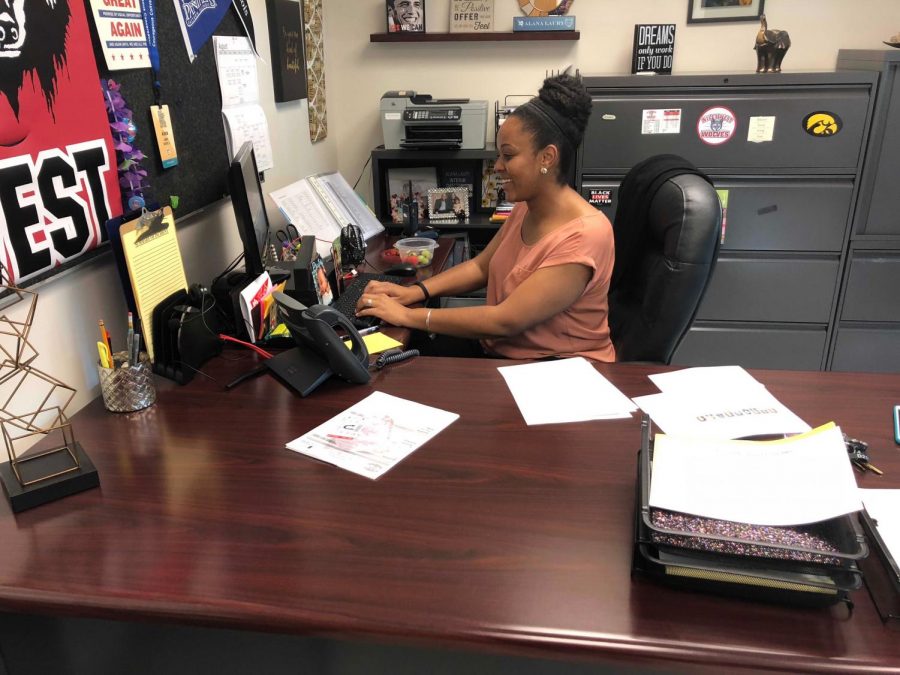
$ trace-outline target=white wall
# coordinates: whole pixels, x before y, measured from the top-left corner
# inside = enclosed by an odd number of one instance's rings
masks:
[[[98,319],[103,318],[114,339],[123,345],[127,312],[118,276],[110,254],[106,253],[72,273],[63,275],[35,288],[39,298],[29,341],[40,354],[32,366],[76,389],[77,394],[65,412],[70,416],[99,394],[98,376],[96,371],[98,330]],[[250,0],[260,54],[266,60],[257,62],[260,91],[273,143],[274,169],[266,172],[265,191],[269,192],[311,173],[335,169],[337,164],[337,140],[332,130],[324,141],[310,144],[307,101],[275,104],[269,56],[268,34],[264,0]],[[225,200],[177,223],[180,245],[189,282],[209,283],[242,249],[230,201]],[[16,322],[24,320],[28,303],[20,303],[0,311]],[[39,402],[45,394],[42,388],[32,386],[21,391],[18,396]],[[267,200],[269,214],[274,223],[284,222],[272,202]],[[175,128],[176,138],[190,134],[192,130]],[[150,138],[140,141],[147,152],[151,143]],[[21,398],[16,398],[16,408],[24,410]],[[334,68],[326,68],[328,78]],[[16,450],[25,450],[25,443]]]
[[[538,90],[546,71],[574,64],[585,75],[630,74],[634,24],[645,23],[676,23],[676,39],[673,74],[746,72],[755,70],[756,56],[752,48],[759,25],[755,22],[686,25],[688,0],[577,0],[571,8],[582,39],[572,42],[413,43],[409,44],[370,43],[369,34],[385,31],[384,0],[325,0],[327,10],[326,27],[331,71],[329,107],[329,127],[338,138],[339,170],[352,181],[356,179],[372,148],[383,142],[377,108],[380,96],[387,90],[410,89],[440,97],[465,97],[489,101],[488,140],[493,141],[493,102],[511,94],[533,94]],[[834,69],[839,48],[890,49],[881,43],[900,30],[900,0],[765,0],[768,27],[788,30],[793,44],[783,62],[786,72]],[[449,23],[449,0],[426,0],[426,31],[447,32]],[[517,0],[494,0],[495,27],[511,30],[512,17],[521,14]],[[372,194],[369,170],[358,188]]]
[[[493,140],[493,103],[508,94],[534,94],[547,71],[575,64],[585,75],[629,73],[634,23],[673,23],[677,24],[674,73],[751,71],[756,65],[752,45],[758,26],[752,23],[686,25],[687,0],[578,0],[572,8],[582,40],[573,42],[375,44],[369,41],[369,34],[385,31],[384,0],[324,0],[325,59],[329,138],[314,145],[308,141],[307,103],[274,104],[271,70],[267,63],[258,63],[260,87],[273,141],[276,168],[268,172],[264,188],[268,192],[311,173],[338,168],[351,183],[357,179],[373,147],[382,142],[378,108],[380,95],[390,89],[413,89],[439,97],[467,97],[489,101],[488,139]],[[78,393],[66,413],[72,414],[98,394],[96,363],[97,320],[103,317],[114,337],[123,338],[126,312],[118,279],[109,254],[96,262],[41,286],[31,341],[41,355],[32,365],[76,388]],[[793,45],[784,62],[786,71],[833,70],[839,48],[883,48],[881,41],[900,30],[899,0],[866,0],[850,3],[840,0],[766,0],[766,11],[770,27],[789,30]],[[189,282],[209,282],[241,249],[229,202],[223,202],[177,224]],[[429,31],[447,31],[450,0],[426,0],[426,25]],[[269,47],[264,0],[250,0],[261,54],[268,60]],[[509,26],[519,11],[517,0],[495,0],[496,26]],[[15,320],[22,320],[27,307],[18,306],[0,311]],[[370,175],[367,169],[358,189],[370,197]],[[279,221],[270,200],[270,216]]]

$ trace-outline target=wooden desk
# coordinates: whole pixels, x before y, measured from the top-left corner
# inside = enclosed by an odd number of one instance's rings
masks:
[[[0,607],[0,648],[11,674],[58,649],[68,634],[14,613],[112,620],[81,646],[97,660],[109,642],[102,635],[142,629],[150,636],[129,648],[127,669],[94,672],[152,672],[165,633],[188,625],[228,629],[215,654],[240,664],[240,637],[251,633],[264,643],[269,657],[305,640],[357,648],[403,660],[406,654],[482,665],[448,670],[364,664],[356,670],[334,666],[337,651],[319,651],[315,669],[304,671],[288,656],[283,671],[257,665],[255,672],[488,672],[511,661],[509,672],[597,672],[603,665],[618,673],[636,667],[693,672],[768,670],[830,672],[896,672],[900,665],[900,639],[882,625],[864,587],[854,594],[855,609],[849,619],[844,607],[822,610],[793,609],[676,590],[629,578],[636,453],[639,443],[638,418],[527,428],[496,367],[510,362],[419,358],[381,371],[364,387],[331,380],[305,400],[268,376],[227,392],[203,377],[182,388],[161,380],[158,404],[134,416],[107,413],[98,399],[73,418],[76,435],[100,471],[102,487],[17,515],[0,502]],[[378,389],[461,414],[460,420],[375,482],[287,451],[284,444]],[[900,391],[900,376],[814,372],[754,371],[771,392],[812,425],[835,419],[848,434],[869,441],[872,461],[886,472],[883,478],[859,476],[863,487],[900,487],[900,453],[891,436],[890,411]],[[646,376],[660,368],[622,364],[597,367],[630,397],[656,391]],[[222,384],[247,368],[254,355],[240,361],[216,360],[204,368]]]

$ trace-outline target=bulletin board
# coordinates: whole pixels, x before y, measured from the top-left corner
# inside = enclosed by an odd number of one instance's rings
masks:
[[[156,0],[162,102],[169,106],[179,163],[172,168],[163,169],[160,162],[149,109],[155,102],[151,69],[107,71],[95,33],[92,38],[100,77],[113,79],[121,85],[121,93],[134,115],[138,130],[135,143],[147,157],[140,165],[147,170],[152,196],[161,204],[168,204],[170,196],[177,195],[180,203],[175,211],[176,218],[181,218],[222,198],[227,194],[227,173],[229,161],[221,112],[221,99],[211,38],[203,47],[192,64],[189,59],[172,0]],[[215,35],[239,36],[244,34],[233,6],[225,15]],[[256,24],[265,17],[256,17]]]
[[[221,101],[212,39],[203,46],[194,61],[190,62],[172,0],[156,0],[160,63],[161,103],[168,104],[179,164],[163,170],[159,157],[149,109],[155,103],[152,70],[146,69],[108,71],[92,20],[88,19],[91,41],[100,79],[114,79],[121,87],[120,92],[133,112],[137,132],[134,143],[147,157],[139,163],[148,173],[148,203],[169,204],[172,196],[178,196],[177,218],[183,218],[227,196],[227,172],[230,163],[221,113]],[[104,242],[70,261],[32,276],[19,284],[28,288],[54,277],[61,276],[110,250]],[[245,35],[233,6],[225,15],[215,34],[235,36]],[[13,295],[6,289],[0,291],[0,307],[6,306]],[[83,4],[88,17],[92,14],[87,0],[69,0]],[[101,86],[99,78],[95,83],[99,91]]]

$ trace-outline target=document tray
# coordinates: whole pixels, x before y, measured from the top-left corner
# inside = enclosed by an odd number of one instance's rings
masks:
[[[868,553],[864,538],[853,516],[837,518],[808,528],[779,528],[783,531],[811,532],[828,546],[828,550],[764,539],[749,539],[684,529],[663,528],[654,522],[653,511],[649,506],[649,489],[652,451],[649,420],[645,419],[642,428],[642,447],[638,457],[632,571],[677,587],[784,604],[820,607],[842,602],[849,604],[849,592],[860,587],[862,580],[857,561]],[[704,519],[707,523],[742,524]],[[746,526],[748,531],[771,529]],[[665,523],[679,522],[669,518]],[[660,509],[660,514],[673,514]],[[694,517],[686,516],[685,523]]]
[[[650,482],[652,475],[652,446],[649,440],[649,421],[646,440],[641,445],[648,450],[640,453],[640,514],[650,542],[671,547],[778,560],[809,562],[845,568],[868,554],[868,548],[855,514],[848,514],[821,522],[791,527],[757,527],[745,524],[693,516],[649,507]]]

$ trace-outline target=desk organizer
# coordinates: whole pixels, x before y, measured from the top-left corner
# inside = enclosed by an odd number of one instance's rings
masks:
[[[116,368],[106,368],[98,364],[98,368],[102,398],[106,409],[113,412],[134,412],[148,407],[156,401],[156,393],[152,368],[148,355],[144,352],[140,353],[140,363],[126,366],[126,352],[116,352],[113,356]]]
[[[774,602],[812,606],[825,606],[839,602],[849,603],[849,592],[861,587],[862,577],[858,562],[869,553],[855,513],[813,524],[788,527],[757,526],[694,516],[649,507],[650,480],[652,473],[652,451],[649,419],[642,423],[642,443],[639,455],[635,519],[635,545],[632,566],[634,571],[681,587]]]

